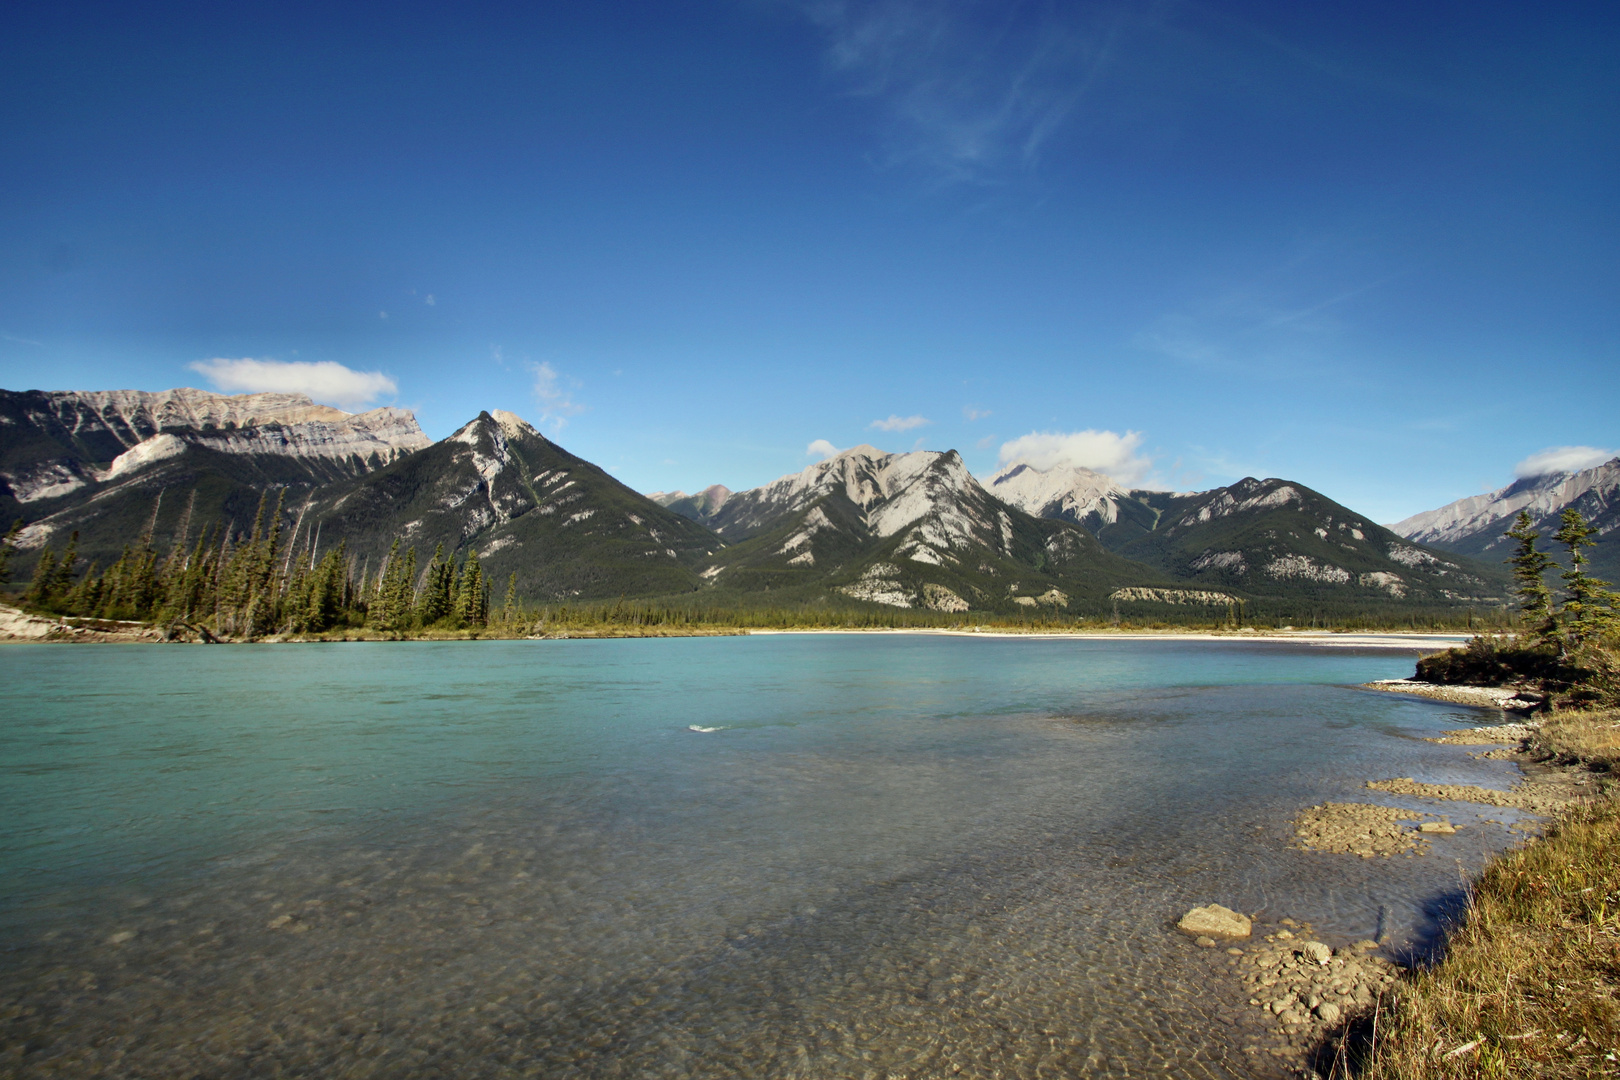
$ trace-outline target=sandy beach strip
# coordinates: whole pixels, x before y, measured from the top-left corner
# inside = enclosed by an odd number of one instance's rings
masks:
[[[1017,639],[1127,641],[1200,641],[1269,644],[1299,644],[1330,647],[1385,648],[1422,651],[1437,651],[1465,644],[1469,636],[1465,634],[1420,634],[1406,633],[1303,631],[1252,631],[1223,633],[1206,631],[1113,631],[1105,630],[1061,631],[954,628],[903,627],[899,628],[813,628],[795,629],[749,628],[749,635],[814,634],[905,634]]]

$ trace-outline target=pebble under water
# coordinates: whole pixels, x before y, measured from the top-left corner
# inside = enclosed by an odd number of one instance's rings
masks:
[[[1412,652],[1241,642],[1012,639],[899,635],[788,635],[706,639],[212,647],[41,646],[0,649],[0,1075],[24,1077],[814,1077],[1287,1076],[1225,950],[1198,949],[1172,925],[1189,906],[1215,902],[1274,920],[1299,918],[1332,946],[1377,936],[1391,956],[1430,942],[1466,879],[1512,835],[1454,805],[1447,812],[1463,829],[1420,858],[1366,859],[1294,849],[1290,817],[1326,799],[1418,806],[1362,787],[1384,776],[1506,787],[1517,769],[1422,737],[1493,717],[1476,710],[1352,689],[1351,684],[1410,673]]]

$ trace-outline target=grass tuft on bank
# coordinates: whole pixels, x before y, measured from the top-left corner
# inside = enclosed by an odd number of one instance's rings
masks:
[[[1410,978],[1391,1014],[1386,1014],[1362,1074],[1380,1080],[1513,1077],[1613,1077],[1620,1074],[1620,802],[1607,798],[1569,811],[1550,826],[1544,839],[1494,860],[1477,884],[1464,922],[1450,938],[1443,962]],[[1560,738],[1587,739],[1600,729],[1571,724]]]
[[[1536,747],[1548,757],[1561,763],[1583,763],[1594,770],[1620,774],[1620,708],[1550,714],[1545,718],[1536,738]]]

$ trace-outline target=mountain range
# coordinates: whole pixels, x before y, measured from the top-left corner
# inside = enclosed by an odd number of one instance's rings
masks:
[[[1488,493],[1461,499],[1438,509],[1414,515],[1389,527],[1414,543],[1494,562],[1507,558],[1515,543],[1503,536],[1521,511],[1529,514],[1534,526],[1546,537],[1556,531],[1563,509],[1574,508],[1597,530],[1598,543],[1590,552],[1593,573],[1612,582],[1620,580],[1620,543],[1615,543],[1616,530],[1620,528],[1620,456],[1580,472],[1559,471],[1521,478],[1506,487]]]
[[[291,394],[218,395],[185,388],[166,392],[45,393],[0,391],[0,514],[26,519],[16,568],[25,575],[31,555],[78,532],[81,558],[106,562],[144,534],[160,549],[213,527],[215,539],[249,531],[261,500],[279,508],[287,547],[325,552],[340,542],[359,565],[378,565],[395,541],[422,554],[477,552],[492,580],[516,576],[519,596],[532,603],[656,597],[715,606],[808,605],[1084,615],[1123,610],[1135,616],[1245,605],[1278,613],[1502,604],[1508,587],[1500,565],[1382,527],[1295,481],[1248,479],[1211,491],[1182,493],[1127,489],[1098,472],[1012,463],[980,482],[954,450],[889,453],[858,446],[755,489],[640,494],[562,448],[511,412],[483,412],[446,439],[431,443],[406,410],[382,409],[351,415]]]

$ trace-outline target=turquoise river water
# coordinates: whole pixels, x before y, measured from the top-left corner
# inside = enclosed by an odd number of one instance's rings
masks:
[[[1364,780],[1395,776],[1506,787],[1517,769],[1422,739],[1487,714],[1353,688],[1352,683],[1410,674],[1413,652],[1256,642],[1017,639],[893,634],[587,641],[295,645],[255,647],[13,646],[0,654],[0,1075],[27,1077],[825,1077],[1272,1076],[1283,1068],[1258,1049],[1266,1033],[1222,950],[1197,950],[1172,924],[1190,905],[1217,902],[1273,920],[1308,919],[1331,945],[1377,936],[1391,952],[1424,946],[1467,875],[1510,840],[1507,830],[1446,807],[1466,828],[1422,858],[1364,860],[1292,849],[1289,817],[1323,798],[1402,803],[1363,789]]]

